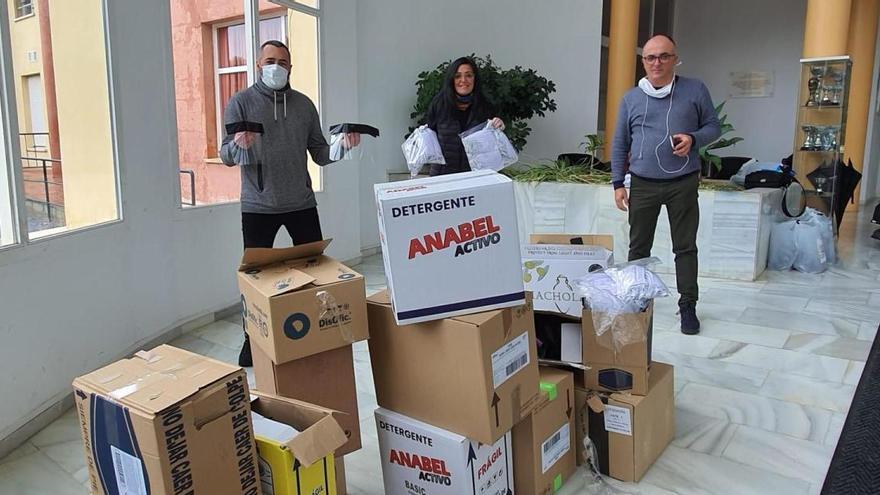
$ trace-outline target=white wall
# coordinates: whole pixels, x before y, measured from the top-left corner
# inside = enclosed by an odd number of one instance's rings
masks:
[[[66,394],[74,377],[110,362],[138,345],[185,321],[238,302],[234,268],[241,254],[240,211],[236,205],[182,211],[174,204],[177,176],[173,79],[168,2],[109,2],[110,31],[117,110],[117,126],[124,222],[0,252],[0,389],[7,400],[0,402],[0,440]],[[356,73],[350,54],[356,40],[354,0],[327,1],[323,25],[325,64],[324,92],[326,120],[334,121],[351,116],[342,109],[357,108]],[[330,254],[345,259],[359,255],[358,214],[352,214],[351,199],[358,197],[358,168],[343,164],[327,169],[326,192],[318,197],[326,236],[336,238]]]
[[[722,156],[751,156],[763,161],[778,161],[792,153],[794,145],[794,124],[798,93],[806,4],[805,0],[742,0],[735,2],[724,0],[677,0],[675,11],[674,36],[683,65],[678,69],[681,74],[702,79],[709,89],[716,105],[726,99],[725,111],[729,114],[728,120],[737,130],[729,136],[740,136],[745,139],[736,146],[717,151]],[[729,98],[729,72],[742,70],[772,71],[776,74],[773,97],[757,98]]]
[[[360,212],[362,247],[378,246],[378,235],[372,189],[373,183],[386,182],[386,170],[407,170],[399,147],[409,125],[416,94],[415,82],[419,72],[432,69],[442,62],[473,53],[480,55],[490,54],[499,65],[506,68],[516,65],[533,68],[556,83],[557,91],[553,96],[559,108],[545,119],[537,118],[530,123],[533,130],[521,159],[527,161],[556,157],[559,153],[576,151],[585,134],[596,132],[600,48],[601,0],[558,0],[535,2],[512,2],[501,0],[445,0],[441,1],[385,0],[358,0],[358,69],[361,121],[378,126],[383,138],[374,144],[372,162],[365,162],[361,170]]]

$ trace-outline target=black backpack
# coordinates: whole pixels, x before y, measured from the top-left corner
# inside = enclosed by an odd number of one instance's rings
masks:
[[[750,173],[745,177],[744,185],[745,189],[749,189],[761,187],[768,188],[781,188],[785,190],[783,195],[781,207],[783,212],[787,217],[794,218],[798,217],[803,213],[805,206],[805,198],[803,195],[803,189],[798,181],[794,177],[791,171],[791,165],[783,163],[782,171],[774,170],[761,170]],[[798,211],[794,215],[788,208],[789,196],[788,198],[789,189],[792,184],[797,184],[794,188],[799,196],[794,198],[799,202]]]

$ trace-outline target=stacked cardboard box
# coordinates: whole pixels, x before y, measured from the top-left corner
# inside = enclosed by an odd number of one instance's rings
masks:
[[[560,348],[548,363],[573,369],[577,386],[575,392],[578,463],[584,463],[591,455],[585,448],[586,438],[596,447],[596,459],[592,460],[600,472],[625,481],[637,481],[670,442],[674,430],[672,382],[673,372],[671,365],[651,362],[653,303],[640,313],[617,315],[611,329],[597,336],[593,313],[579,301],[574,305],[567,302],[577,297],[566,296],[564,287],[574,287],[570,282],[597,268],[604,268],[612,264],[613,237],[600,235],[541,234],[531,236],[532,245],[523,246],[523,268],[527,289],[537,290],[544,302],[536,313],[541,330],[550,334],[541,337]],[[615,334],[629,336],[625,344],[615,344],[611,336]],[[561,285],[553,280],[564,280],[570,283]]]
[[[389,290],[368,298],[371,361],[379,409],[376,415],[385,484],[387,493],[450,494],[497,494],[530,493],[528,488],[515,487],[513,467],[515,459],[511,429],[530,415],[540,399],[532,301],[525,295],[519,264],[519,244],[512,181],[494,172],[476,172],[375,186],[381,238]]]
[[[368,338],[364,279],[361,275],[335,260],[323,254],[330,241],[321,241],[284,249],[246,249],[238,274],[246,331],[250,337],[257,390],[271,393],[342,412],[337,418],[346,435],[346,442],[334,450],[337,458],[361,448],[361,440],[352,349],[351,344]]]

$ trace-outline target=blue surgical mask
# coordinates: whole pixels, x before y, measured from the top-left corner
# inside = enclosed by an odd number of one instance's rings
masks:
[[[289,71],[283,67],[276,64],[264,65],[261,70],[261,79],[265,85],[274,90],[282,90],[288,82]]]

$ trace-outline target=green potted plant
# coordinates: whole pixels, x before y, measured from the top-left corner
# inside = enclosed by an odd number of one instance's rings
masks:
[[[721,128],[721,134],[718,139],[700,148],[698,152],[701,159],[706,168],[710,165],[717,170],[721,170],[721,157],[708,152],[714,150],[732,146],[741,141],[743,141],[743,137],[736,137],[724,138],[725,135],[735,130],[732,124],[727,121],[727,114],[722,114],[722,110],[727,101],[722,101],[715,109],[718,116]]]
[[[555,84],[532,69],[516,66],[510,70],[497,67],[489,54],[484,58],[473,55],[469,56],[475,61],[480,72],[484,92],[489,101],[495,106],[497,114],[506,124],[505,133],[517,151],[522,151],[532,130],[526,122],[534,116],[544,117],[546,113],[555,111],[557,107],[551,96],[555,91]],[[441,63],[433,70],[421,72],[416,82],[417,90],[417,100],[410,117],[419,125],[425,123],[428,108],[433,98],[441,89],[444,73],[452,60]],[[409,133],[416,128],[411,126]]]

